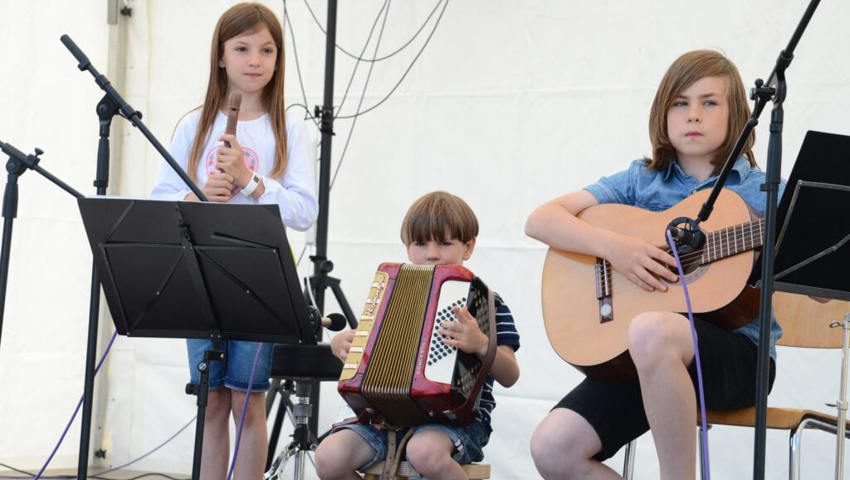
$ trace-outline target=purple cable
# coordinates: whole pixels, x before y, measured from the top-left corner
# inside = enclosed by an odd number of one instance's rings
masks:
[[[77,414],[83,402],[83,396],[81,396],[73,413],[58,441],[45,463],[33,480],[38,480],[46,469],[49,464],[52,460],[61,445]],[[117,336],[117,331],[113,333],[113,334],[95,369],[95,374],[97,374],[110,350]]]
[[[244,423],[247,407],[249,401],[253,379],[261,350],[262,350],[263,344],[259,343],[251,369],[248,386],[246,392],[245,398],[243,402],[241,417],[239,426],[237,430],[236,438],[233,457],[230,468],[228,473],[227,480],[231,480],[238,454],[242,431],[243,431]]]
[[[702,463],[704,468],[706,480],[710,480],[710,475],[707,434],[704,388],[698,342],[689,294],[683,268],[673,239],[671,234],[668,230],[666,233],[668,243],[674,256],[679,275],[683,288],[691,330],[696,363],[699,395],[699,404],[701,416],[702,458]]]

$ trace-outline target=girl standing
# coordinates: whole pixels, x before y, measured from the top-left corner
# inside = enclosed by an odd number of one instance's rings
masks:
[[[244,204],[278,204],[284,225],[305,231],[315,222],[318,210],[313,169],[314,154],[304,122],[296,116],[284,114],[284,47],[281,25],[275,14],[267,7],[254,3],[241,3],[222,13],[213,33],[210,57],[210,72],[204,105],[184,116],[177,126],[170,149],[171,154],[201,188],[210,201]],[[236,424],[245,423],[234,472],[236,478],[262,478],[267,452],[267,440],[264,398],[269,382],[272,354],[272,345],[241,341],[225,341],[222,346],[226,353],[225,362],[211,362],[210,389],[205,420],[202,478],[223,480],[227,472],[229,452],[229,419],[232,415]],[[168,200],[199,200],[164,162],[151,196]],[[211,341],[191,339],[187,343],[192,384],[200,382],[197,367],[205,350],[211,349]],[[227,117],[223,112],[231,95],[238,93],[242,97],[236,134],[224,134]],[[243,403],[248,401],[242,420]],[[250,375],[256,358],[255,374]]]

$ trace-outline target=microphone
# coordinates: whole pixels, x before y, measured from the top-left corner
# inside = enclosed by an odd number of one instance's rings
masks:
[[[225,130],[225,134],[235,135],[239,112],[241,104],[241,93],[235,93],[230,96],[227,114],[227,121]],[[227,147],[231,147],[230,142],[224,142]]]
[[[322,316],[318,309],[314,306],[308,304],[307,306],[310,323],[315,326],[318,322],[323,327],[333,331],[341,331],[347,326],[347,319],[343,314],[337,313],[332,313],[326,316]]]
[[[60,40],[78,61],[78,68],[82,71],[86,69],[90,66],[90,62],[88,58],[76,44],[67,34],[63,34],[60,38]]]
[[[669,226],[668,230],[675,241],[678,245],[685,245],[690,244],[693,238],[691,231],[673,226]]]
[[[339,313],[332,313],[328,315],[321,317],[322,326],[332,331],[341,331],[346,327],[347,323],[347,319],[343,314]]]

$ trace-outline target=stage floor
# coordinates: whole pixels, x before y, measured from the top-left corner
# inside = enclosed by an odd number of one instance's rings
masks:
[[[101,467],[89,467],[88,472],[88,479],[97,480],[133,480],[137,479],[154,480],[187,480],[191,478],[191,474],[177,474],[157,472],[147,472],[128,470],[122,470],[106,473],[102,475],[94,475],[98,472],[104,469]],[[77,479],[77,471],[75,467],[74,469],[49,469],[40,477],[46,480],[73,479]],[[28,475],[21,472],[0,468],[0,480],[15,479],[32,479],[37,471],[26,470],[32,474]]]

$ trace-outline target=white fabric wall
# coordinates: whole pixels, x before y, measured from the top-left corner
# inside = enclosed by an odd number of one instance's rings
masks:
[[[649,152],[646,123],[654,90],[667,65],[680,53],[694,48],[720,48],[737,63],[746,84],[768,75],[806,5],[803,1],[627,2],[451,1],[430,44],[391,99],[357,121],[351,143],[331,196],[329,256],[354,312],[359,312],[375,267],[381,262],[405,260],[397,229],[408,204],[425,192],[440,188],[463,196],[478,214],[482,232],[469,267],[501,293],[513,310],[522,339],[520,381],[511,389],[498,389],[493,438],[485,453],[496,478],[536,478],[527,445],[535,424],[582,376],[553,353],[544,334],[538,290],[545,247],[523,235],[524,219],[536,205],[559,194],[577,189]],[[214,22],[231,1],[130,0],[133,17],[120,20],[127,33],[127,52],[109,41],[105,0],[1,2],[0,29],[0,139],[29,152],[36,145],[46,150],[41,165],[87,195],[92,194],[97,138],[94,105],[102,95],[88,73],[82,73],[57,38],[67,32],[104,74],[111,54],[126,61],[124,97],[143,114],[146,124],[166,145],[177,118],[201,102],[206,82],[209,41]],[[36,470],[51,451],[81,392],[86,338],[91,257],[73,199],[31,171],[22,177],[0,354],[0,462]],[[194,416],[194,398],[182,393],[187,371],[182,340],[118,338],[99,382],[92,450],[106,449],[105,467],[123,464],[158,445]],[[788,175],[807,129],[850,134],[844,113],[850,110],[847,19],[850,3],[829,0],[821,5],[797,50],[788,75],[783,172]],[[838,397],[839,356],[834,353],[782,352],[771,404],[821,408]],[[122,152],[113,159],[112,193],[139,197],[148,193],[161,160],[140,133],[118,118],[112,136],[123,140]],[[309,107],[322,102],[324,37],[300,0],[288,1]],[[710,442],[714,478],[746,478],[752,471],[752,430],[714,427]],[[338,44],[359,53],[382,1],[339,2]],[[379,55],[395,50],[414,33],[437,2],[394,2]],[[375,65],[363,105],[371,106],[395,85],[431,28],[400,55]],[[191,470],[192,428],[133,468],[187,473]],[[810,432],[803,458],[804,478],[826,478],[833,471],[834,437]],[[787,462],[786,434],[768,431],[768,478],[785,478]],[[643,436],[638,446],[637,479],[658,477],[651,437]],[[287,90],[289,103],[302,103],[290,39],[287,34]],[[75,467],[80,430],[74,427],[53,464]],[[332,385],[325,385],[320,415],[321,426],[331,423],[340,404]],[[338,105],[354,63],[338,51],[336,88]],[[359,101],[368,65],[361,65],[342,113],[351,114]],[[334,159],[338,159],[352,123],[342,119],[335,124]],[[765,114],[758,130],[757,153],[764,166],[769,115]],[[325,24],[325,1],[307,0]],[[108,314],[101,319],[104,339],[112,332]],[[292,233],[295,250],[300,253],[305,237]],[[266,1],[282,17],[283,2]],[[299,270],[308,275],[313,266],[306,260]]]

